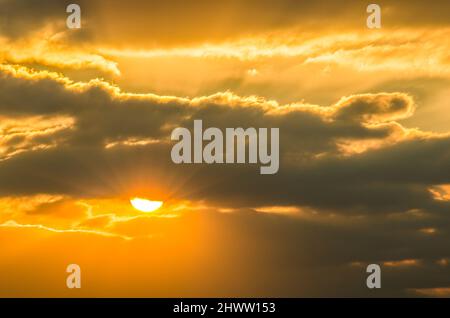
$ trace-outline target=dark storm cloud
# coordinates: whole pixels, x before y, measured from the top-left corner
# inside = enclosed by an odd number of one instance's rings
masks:
[[[377,140],[382,143],[391,138],[396,138],[399,127],[389,121],[410,114],[414,108],[413,100],[407,95],[399,93],[388,93],[357,95],[342,100],[330,107],[306,106],[273,106],[264,101],[242,98],[227,93],[194,99],[124,94],[104,82],[96,81],[86,84],[72,83],[63,78],[49,75],[35,75],[19,76],[6,67],[0,77],[0,115],[12,117],[38,115],[66,116],[74,120],[73,126],[55,134],[56,148],[41,150],[31,150],[14,156],[0,163],[0,185],[2,195],[40,193],[44,192],[63,193],[76,196],[107,195],[123,192],[140,178],[149,184],[158,184],[174,197],[206,201],[223,206],[248,207],[274,205],[288,205],[305,206],[348,214],[391,213],[417,209],[422,209],[440,214],[449,208],[448,202],[436,201],[428,189],[432,185],[450,183],[449,137],[431,137],[411,138],[358,154],[343,156],[338,145],[340,140],[357,141]],[[202,165],[174,165],[170,158],[170,133],[174,127],[192,128],[194,119],[202,119],[205,127],[280,127],[281,161],[280,172],[272,176],[260,176],[256,166]],[[160,142],[137,146],[105,147],[108,143],[151,138]],[[366,126],[366,121],[383,125]],[[49,142],[50,135],[43,139]]]

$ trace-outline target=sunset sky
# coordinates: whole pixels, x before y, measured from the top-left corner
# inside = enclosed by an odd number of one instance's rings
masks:
[[[238,0],[216,1],[209,0],[127,1],[109,0],[0,0],[0,297],[191,297],[450,296],[450,1],[375,1],[382,9],[382,29],[367,29],[367,1]],[[259,175],[259,165],[175,165],[170,158],[172,129],[192,126],[194,119],[202,119],[205,127],[278,127],[280,131],[280,170],[274,175]],[[374,263],[382,267],[382,289],[370,291],[366,286],[366,265]],[[82,289],[72,290],[65,286],[68,264],[81,265]],[[66,7],[72,2],[81,5],[81,30],[68,29]]]

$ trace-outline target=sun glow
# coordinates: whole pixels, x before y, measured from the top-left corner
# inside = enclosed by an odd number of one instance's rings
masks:
[[[160,208],[163,204],[163,202],[161,201],[153,201],[145,199],[139,198],[134,198],[130,200],[131,205],[136,209],[142,212],[146,213],[155,211]]]

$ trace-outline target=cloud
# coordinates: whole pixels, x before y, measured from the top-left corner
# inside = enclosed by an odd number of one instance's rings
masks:
[[[77,1],[82,9],[84,26],[93,34],[94,39],[121,44],[137,44],[145,42],[151,36],[151,44],[155,43],[169,45],[176,43],[202,42],[209,39],[228,39],[232,33],[239,36],[295,27],[313,29],[333,30],[365,27],[367,4],[343,3],[339,1],[318,1],[314,2],[285,0],[275,2],[268,0],[251,0],[244,3],[234,0],[223,3],[212,3],[208,1],[188,1],[173,0],[162,3],[155,1],[143,2],[135,0],[125,3],[115,0],[94,0],[92,1]],[[65,9],[68,3],[55,0],[44,0],[37,4],[32,4],[25,0],[1,0],[0,5],[1,16],[9,16],[2,29],[5,34],[12,37],[19,37],[50,22],[63,24],[67,16]],[[430,6],[420,1],[379,1],[383,10],[383,27],[396,28],[406,25],[419,26],[430,25],[447,26],[450,7],[446,1],[437,1],[435,6]],[[134,20],[133,25],[126,22]],[[324,15],[324,11],[329,13]]]
[[[31,151],[41,149],[46,149],[54,147],[60,143],[64,136],[73,126],[73,122],[71,118],[63,117],[30,116],[25,118],[13,119],[4,118],[0,126],[0,135],[1,141],[0,156],[0,160],[5,160],[24,151]]]
[[[380,123],[388,121],[393,121],[406,118],[412,115],[414,111],[414,103],[412,98],[405,94],[366,94],[364,95],[357,95],[341,99],[336,105],[337,109],[335,116],[337,120],[349,121],[353,120],[364,123]]]
[[[130,237],[122,236],[111,233],[84,229],[57,229],[37,224],[19,224],[16,222],[11,220],[4,223],[0,224],[0,227],[7,228],[29,228],[34,229],[43,230],[56,233],[73,233],[90,234],[103,236],[108,237],[118,237],[126,240],[130,240]]]
[[[76,200],[88,200],[81,214],[68,214],[63,221],[57,218],[64,211],[74,211],[69,203],[50,202],[43,207],[41,199],[29,212],[6,215],[1,234],[20,230],[21,236],[34,237],[33,229],[54,235],[45,248],[58,250],[57,241],[65,242],[65,248],[74,241],[83,241],[83,234],[93,234],[89,244],[102,245],[105,252],[117,250],[117,244],[97,240],[118,237],[135,237],[127,242],[126,248],[147,255],[181,246],[182,237],[189,234],[193,242],[208,242],[208,246],[184,247],[210,259],[203,266],[190,257],[190,262],[181,255],[169,254],[166,259],[188,265],[178,277],[198,277],[198,270],[207,265],[209,281],[224,287],[215,295],[290,295],[303,296],[326,295],[365,295],[366,291],[360,284],[361,269],[346,266],[355,262],[394,264],[402,260],[421,259],[421,266],[396,266],[396,273],[386,272],[384,277],[395,276],[395,282],[383,295],[407,295],[410,288],[422,288],[421,282],[411,283],[425,269],[428,284],[438,287],[443,267],[435,262],[447,257],[448,245],[448,201],[436,199],[429,188],[448,183],[448,136],[433,133],[406,135],[379,148],[344,156],[336,143],[343,138],[354,140],[376,139],[382,141],[391,137],[393,125],[409,130],[394,121],[414,111],[414,102],[408,94],[386,93],[349,96],[327,106],[304,104],[281,104],[254,96],[242,97],[229,93],[190,98],[127,93],[104,81],[76,82],[58,74],[2,65],[0,104],[0,114],[9,120],[7,132],[22,129],[20,119],[26,118],[30,124],[23,134],[33,135],[34,130],[51,128],[56,118],[69,118],[70,128],[57,138],[55,147],[48,149],[31,149],[14,155],[0,163],[0,187],[3,196],[31,195],[38,193],[52,193]],[[199,166],[177,166],[171,163],[169,135],[174,126],[190,127],[194,118],[201,118],[209,125],[221,127],[254,126],[281,127],[282,162],[280,174],[266,178],[250,167]],[[97,197],[112,198],[143,189],[146,194],[160,195],[164,201],[186,201],[207,206],[197,211],[183,208],[177,218],[137,218],[117,202],[96,202]],[[247,288],[238,291],[213,273],[220,269],[230,274],[238,259],[240,270],[239,279],[247,277]],[[187,290],[184,285],[172,282],[173,294],[200,295],[208,283]],[[141,288],[128,276],[126,285],[138,296],[156,295],[156,291]],[[427,241],[419,229],[435,228],[440,232]],[[87,266],[104,261],[102,253],[85,259]],[[259,275],[271,277],[264,288],[259,288],[257,282]],[[253,261],[247,264],[250,250],[252,258],[264,265],[256,273]],[[153,260],[145,258],[140,264],[159,267]],[[48,293],[59,293],[58,285],[50,283]],[[108,295],[107,290],[95,289],[96,295]],[[26,258],[30,263],[36,260],[31,252]],[[127,261],[138,266],[138,261],[128,256]],[[274,280],[273,272],[286,273]],[[34,123],[31,118],[48,118]],[[173,275],[177,270],[165,264]],[[301,284],[307,276],[309,284]],[[49,258],[49,265],[58,262]],[[221,259],[220,266],[213,259]],[[231,213],[220,212],[230,208]]]
[[[50,274],[45,287],[35,288],[43,280],[44,266],[56,271],[68,259],[79,261],[84,271],[92,276],[93,286],[81,290],[82,295],[106,295],[146,297],[188,295],[196,298],[206,294],[205,290],[217,297],[251,295],[260,297],[279,296],[369,296],[374,293],[365,286],[365,263],[377,263],[382,265],[382,281],[387,285],[376,293],[381,296],[408,296],[411,289],[432,288],[446,286],[449,269],[433,262],[448,254],[449,243],[448,235],[428,241],[421,236],[412,234],[411,229],[424,222],[414,221],[405,222],[383,219],[356,219],[318,221],[244,210],[227,213],[206,209],[201,212],[185,209],[183,214],[177,219],[147,218],[120,223],[107,230],[116,233],[137,232],[141,237],[131,240],[118,240],[113,237],[79,233],[61,233],[32,228],[0,227],[0,236],[16,240],[14,248],[7,246],[0,251],[3,260],[13,255],[15,261],[20,260],[13,271],[9,262],[2,262],[0,269],[4,272],[11,272],[13,277],[26,273],[31,263],[35,265],[25,278],[30,288],[1,290],[0,292],[15,295],[57,295],[65,292],[59,280]],[[421,266],[385,267],[382,262],[421,258]],[[120,270],[122,266],[134,268],[133,272]],[[161,285],[169,284],[172,288],[161,291]],[[7,275],[1,275],[0,282],[8,281]],[[348,266],[353,262],[360,262],[362,266]],[[109,272],[98,264],[108,264]],[[11,254],[19,247],[22,254]],[[264,286],[256,282],[265,277]],[[40,239],[39,249],[33,242]],[[237,281],[245,281],[244,285],[236,285]],[[161,275],[165,270],[173,275]]]
[[[50,149],[30,149],[3,162],[0,167],[2,191],[5,195],[17,192],[32,194],[40,191],[80,196],[99,194],[110,195],[119,192],[135,183],[139,170],[139,177],[155,184],[181,199],[206,200],[214,204],[241,206],[274,206],[285,205],[308,206],[357,214],[364,210],[390,213],[415,209],[429,209],[440,213],[448,207],[448,202],[436,201],[428,190],[428,186],[450,182],[442,172],[449,168],[446,159],[449,140],[447,135],[411,132],[394,121],[414,113],[414,103],[411,97],[402,93],[388,93],[357,95],[343,98],[334,105],[326,106],[299,104],[280,105],[276,102],[256,97],[240,97],[227,92],[192,99],[148,94],[134,94],[123,92],[117,87],[102,81],[75,82],[53,73],[31,71],[25,68],[2,66],[0,85],[5,88],[0,96],[2,116],[66,116],[74,122],[58,139],[56,146]],[[207,126],[224,127],[281,127],[281,173],[266,179],[257,176],[251,166],[236,167],[206,166],[176,166],[170,160],[170,132],[175,127],[191,127],[195,118],[202,118]],[[354,142],[376,140],[380,144],[354,155],[342,152],[342,140]],[[189,191],[183,189],[173,190],[173,183],[187,183]],[[235,187],[234,179],[238,176],[245,193]],[[115,180],[110,179],[111,171],[116,175]],[[211,171],[220,182],[213,181]],[[164,177],[165,173],[171,175],[170,181]],[[186,175],[196,176],[186,180]],[[153,142],[138,142],[149,139]],[[202,184],[210,185],[205,189]]]
[[[374,296],[364,285],[365,265],[375,263],[382,265],[383,288],[376,296],[446,295],[449,282],[450,134],[445,120],[450,74],[448,54],[449,41],[448,2],[431,5],[418,1],[380,2],[383,12],[383,28],[377,31],[365,29],[366,4],[344,4],[340,1],[298,1],[156,2],[82,1],[82,30],[67,30],[65,2],[49,0],[39,2],[0,0],[0,30],[0,240],[12,242],[1,249],[0,284],[12,287],[0,294],[30,296],[63,295],[67,292],[50,271],[59,273],[67,259],[78,261],[94,280],[90,287],[81,291],[86,296],[278,296]],[[261,176],[256,165],[174,165],[170,158],[170,132],[176,127],[192,128],[194,119],[202,119],[205,127],[280,127],[280,171],[277,175]],[[128,198],[137,196],[165,202],[156,214],[143,214],[130,207]],[[26,291],[15,281],[28,282]],[[108,271],[98,264],[108,264]]]

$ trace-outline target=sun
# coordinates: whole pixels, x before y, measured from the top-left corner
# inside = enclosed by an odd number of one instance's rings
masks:
[[[146,213],[155,211],[160,208],[163,204],[163,202],[161,201],[153,201],[145,199],[139,198],[132,198],[134,199],[130,199],[130,202],[133,207],[138,210]]]

